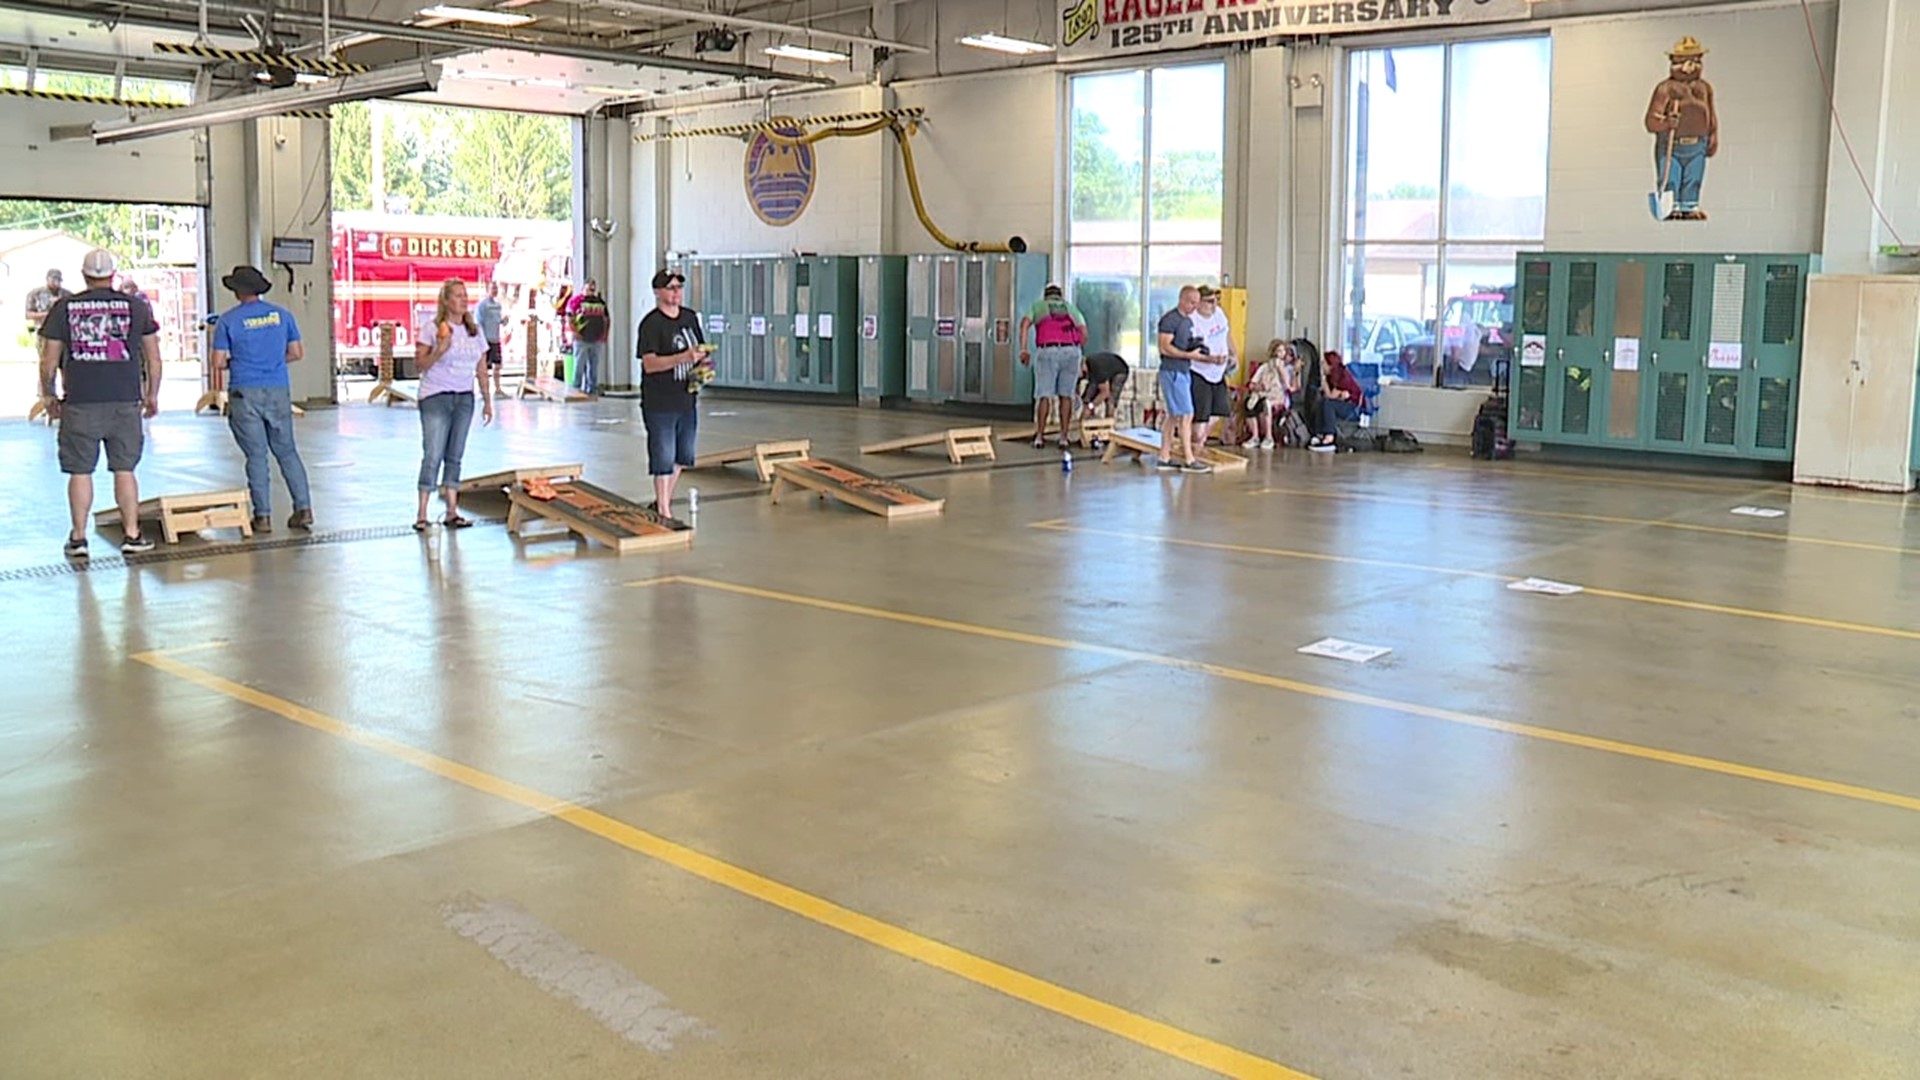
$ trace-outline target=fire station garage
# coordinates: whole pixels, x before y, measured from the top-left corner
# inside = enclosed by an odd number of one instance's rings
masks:
[[[1920,407],[1920,3],[1903,0],[543,0],[0,0],[0,463],[0,616],[15,684],[0,704],[0,1077],[391,1078],[1907,1078],[1920,1077]]]

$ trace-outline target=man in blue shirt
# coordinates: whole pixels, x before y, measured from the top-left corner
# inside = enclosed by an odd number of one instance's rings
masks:
[[[496,281],[488,284],[486,296],[475,309],[475,316],[487,345],[485,362],[490,370],[492,386],[492,394],[496,397],[505,397],[501,385],[501,373],[503,364],[502,337],[503,308],[498,298],[499,286]]]
[[[273,285],[255,266],[240,266],[222,279],[222,285],[233,292],[240,303],[220,316],[214,335],[212,358],[215,369],[228,369],[228,420],[234,436],[245,456],[247,480],[253,508],[252,529],[258,533],[271,532],[271,479],[268,452],[278,461],[294,507],[289,528],[311,530],[313,517],[308,479],[293,438],[288,364],[305,357],[300,332],[290,311],[260,299]]]

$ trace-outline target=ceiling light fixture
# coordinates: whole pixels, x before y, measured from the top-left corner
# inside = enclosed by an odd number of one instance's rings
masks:
[[[294,77],[297,84],[310,85],[317,85],[329,81],[329,76],[323,74],[310,72],[296,72]]]
[[[315,110],[350,101],[400,96],[436,90],[440,79],[439,65],[430,61],[417,61],[369,72],[341,76],[320,84],[235,95],[190,106],[126,118],[95,121],[86,129],[97,144],[107,144],[298,111]]]
[[[1035,55],[1053,52],[1053,46],[1038,42],[989,32],[963,36],[958,39],[959,44],[981,49],[1016,55]]]
[[[445,4],[437,4],[418,11],[420,17],[444,19],[501,27],[519,27],[535,21],[535,16],[522,13],[487,9],[469,8]]]
[[[798,60],[814,63],[835,63],[850,60],[849,54],[787,43],[763,49],[765,54],[772,57]]]

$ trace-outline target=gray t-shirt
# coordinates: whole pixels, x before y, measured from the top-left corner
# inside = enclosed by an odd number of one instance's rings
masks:
[[[1177,350],[1190,351],[1200,343],[1193,330],[1191,319],[1176,307],[1163,315],[1158,324],[1158,333],[1171,335],[1171,345]],[[1174,357],[1161,353],[1160,358],[1161,370],[1173,372],[1190,372],[1192,361],[1185,357]]]
[[[499,344],[502,319],[502,306],[498,300],[492,297],[488,297],[480,302],[475,309],[475,315],[484,339],[490,344]]]

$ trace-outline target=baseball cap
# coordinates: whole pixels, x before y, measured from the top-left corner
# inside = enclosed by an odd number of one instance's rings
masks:
[[[94,249],[86,254],[81,264],[83,276],[94,279],[111,279],[117,271],[117,260],[112,253],[103,249]]]
[[[1203,284],[1198,287],[1198,292],[1201,298],[1205,299],[1212,298],[1217,298],[1220,294],[1219,290],[1212,286]]]
[[[1045,286],[1043,292],[1043,296],[1048,297],[1060,297],[1064,296],[1062,287],[1058,284],[1050,283]]]
[[[663,268],[652,277],[651,287],[655,289],[669,288],[671,285],[684,283],[685,278],[682,274]]]

